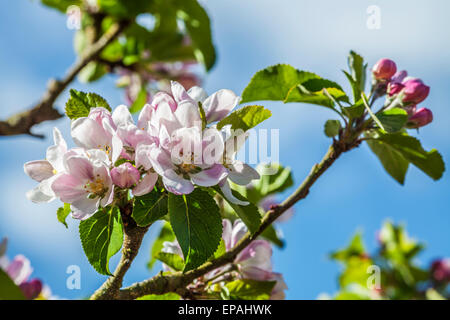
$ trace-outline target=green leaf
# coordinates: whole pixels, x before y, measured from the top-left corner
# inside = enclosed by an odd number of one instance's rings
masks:
[[[1,269],[0,270],[0,300],[26,300],[26,299],[19,287],[13,282],[6,272]]]
[[[57,214],[58,221],[62,223],[67,229],[68,227],[66,220],[67,217],[71,212],[70,204],[66,203],[64,203],[64,206],[59,208],[58,207]]]
[[[250,203],[244,206],[235,204],[229,201],[223,194],[219,187],[214,190],[221,195],[224,200],[225,200],[247,227],[251,233],[255,233],[259,229],[261,222],[261,215],[258,209],[254,204]],[[238,191],[232,189],[232,194],[238,199],[242,201],[247,201],[247,199],[241,195]]]
[[[182,250],[185,262],[185,271],[198,267],[212,256],[217,249],[220,243],[222,234],[222,222],[219,209],[215,201],[208,192],[196,188],[191,194],[185,195],[176,195],[169,193],[168,203],[170,223]]]
[[[359,99],[356,103],[348,107],[343,107],[343,111],[345,115],[351,119],[358,118],[362,116],[363,116],[365,109],[364,103],[362,99]]]
[[[168,293],[160,295],[153,294],[149,295],[146,295],[138,298],[135,300],[181,300],[181,298],[178,294],[171,292]]]
[[[156,255],[156,259],[157,259],[164,263],[171,268],[176,271],[181,271],[184,269],[185,265],[183,258],[176,254],[164,252],[160,252]]]
[[[122,222],[118,208],[114,207],[115,208],[100,208],[93,216],[86,220],[81,221],[79,227],[80,238],[82,243],[83,249],[90,263],[98,273],[105,275],[111,275],[109,268],[109,259],[119,251],[122,246],[123,240]]]
[[[384,168],[390,176],[394,178],[398,182],[403,185],[404,183],[406,174],[409,167],[409,161],[404,158],[402,154],[393,147],[381,141],[377,140],[367,140],[367,143],[372,151],[379,159]]]
[[[428,288],[426,292],[426,296],[427,300],[448,300],[443,296],[437,291],[433,288]]]
[[[86,93],[72,89],[70,91],[70,97],[66,104],[65,110],[68,117],[73,120],[82,117],[87,117],[91,108],[102,107],[110,111],[112,110],[109,105],[105,99],[98,95],[94,93]]]
[[[97,0],[98,5],[101,11],[113,16],[120,18],[132,18],[138,15],[138,14],[146,12],[150,7],[152,1],[146,0]]]
[[[265,229],[261,235],[261,236],[267,240],[268,240],[280,248],[284,248],[285,246],[285,241],[279,235],[277,231],[273,225],[271,225]]]
[[[226,253],[226,247],[225,243],[223,239],[222,238],[218,247],[213,256],[215,258],[217,258],[221,256]]]
[[[229,290],[229,297],[233,300],[268,300],[273,289],[276,283],[275,281],[259,281],[247,279],[240,279],[227,283],[225,287]]]
[[[259,203],[264,198],[269,195],[282,192],[293,186],[294,183],[291,168],[285,167],[278,163],[271,163],[270,165],[262,164],[258,165],[256,169],[260,175],[260,179],[252,181],[253,188],[248,188],[242,187],[238,189],[244,197],[245,195],[251,203]],[[233,185],[234,189],[240,186]]]
[[[300,102],[320,105],[332,108],[335,102],[324,93],[324,89],[337,101],[344,101],[348,102],[348,98],[339,85],[331,80],[324,79],[313,73],[305,71],[300,71],[289,65],[280,64],[261,70],[255,74],[245,89],[242,95],[242,103],[254,101],[268,100],[283,101],[284,103],[291,102]]]
[[[72,5],[81,6],[82,4],[82,0],[41,0],[42,4],[43,4],[47,6],[58,10],[64,13],[66,13],[68,7]]]
[[[247,103],[247,102],[268,100],[281,101],[285,101],[289,93],[292,88],[309,80],[320,78],[320,77],[312,73],[298,70],[289,65],[283,64],[278,64],[259,71],[253,76],[250,82],[244,90],[242,94],[242,103]]]
[[[144,85],[139,92],[135,100],[131,106],[130,107],[130,113],[135,113],[140,111],[144,106],[147,102],[148,93]]]
[[[183,20],[187,31],[191,39],[193,46],[195,49],[194,53],[198,61],[204,64],[207,70],[209,70],[214,66],[216,58],[215,48],[213,44],[210,24],[210,20],[206,12],[197,0],[177,0],[176,2],[177,10],[177,16]]]
[[[403,156],[408,161],[417,167],[433,179],[437,180],[441,178],[445,169],[445,165],[441,156],[437,150],[433,149],[429,151],[424,150],[419,140],[403,132],[398,133],[387,134],[379,133],[377,140],[391,147]]]
[[[342,89],[338,84],[332,81],[324,79],[319,78],[317,79],[312,79],[297,85],[291,88],[286,97],[284,101],[286,103],[290,102],[307,103],[319,105],[330,108],[333,108],[335,103],[333,100],[338,101],[342,101],[349,102],[348,97]],[[325,90],[334,99],[332,99],[324,92]]]
[[[331,138],[337,136],[339,133],[341,129],[341,124],[339,120],[327,120],[324,126],[324,131],[326,136]]]
[[[149,225],[160,219],[165,216],[168,212],[167,201],[168,198],[166,193],[155,190],[143,196],[139,196],[135,197],[133,211],[132,216],[133,218],[139,226],[144,227]]]
[[[364,92],[365,87],[366,75],[367,64],[364,64],[364,59],[360,55],[351,50],[348,59],[348,65],[351,73],[344,72],[348,79],[351,85],[353,92],[355,102],[359,100],[362,92]]]
[[[367,272],[369,269],[369,267],[373,265],[373,261],[370,259],[366,259],[359,257],[350,257],[346,262],[346,268],[342,273],[339,278],[339,283],[342,288],[344,288],[350,285],[358,284],[365,287],[367,286],[367,281],[371,274]]]
[[[107,69],[105,65],[94,61],[88,63],[80,72],[78,75],[78,80],[83,83],[87,83],[95,81],[99,79],[104,76],[107,72]]]
[[[341,262],[345,263],[349,260],[354,257],[361,257],[365,252],[365,250],[362,238],[362,234],[358,231],[353,237],[349,245],[345,248],[336,251],[330,254],[330,257],[335,260],[341,261]]]
[[[219,130],[226,125],[231,125],[231,129],[235,130],[240,129],[246,131],[254,127],[271,116],[271,112],[262,106],[246,106],[234,111],[225,118],[218,122],[217,127]]]
[[[402,109],[398,108],[392,108],[394,109],[387,110],[376,114],[379,120],[383,126],[385,131],[392,133],[400,131],[405,125],[408,119],[408,115],[406,111]]]
[[[416,257],[418,253],[422,250],[424,246],[420,243],[414,239],[410,238],[403,225],[395,225],[387,220],[384,224],[380,232],[380,239],[384,245],[385,249],[382,254],[393,262],[398,265],[402,265]]]
[[[175,236],[169,223],[166,222],[161,229],[159,234],[157,238],[155,240],[152,247],[150,260],[147,265],[149,269],[153,268],[154,265],[157,260],[156,256],[163,248],[163,243],[167,241],[167,242],[171,242],[175,240]]]

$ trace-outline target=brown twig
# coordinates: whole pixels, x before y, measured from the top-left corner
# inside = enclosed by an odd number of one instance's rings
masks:
[[[48,120],[55,120],[61,118],[63,115],[53,107],[55,101],[58,97],[75,78],[80,71],[90,62],[96,59],[105,47],[118,37],[119,35],[129,23],[128,21],[122,21],[111,26],[107,32],[89,47],[68,71],[63,79],[59,80],[51,79],[48,84],[47,90],[39,102],[34,106],[28,110],[18,113],[3,121],[0,121],[0,136],[13,136],[23,134],[27,134],[36,137],[43,138],[43,135],[32,133],[31,130],[33,126]]]
[[[161,273],[147,280],[136,283],[115,293],[112,297],[119,299],[135,299],[142,296],[152,294],[162,294],[170,292],[179,292],[186,289],[186,286],[196,279],[211,271],[234,261],[237,255],[263,232],[269,226],[279,217],[296,203],[307,196],[311,187],[324,172],[338,159],[341,154],[358,146],[360,141],[356,138],[347,143],[346,139],[335,141],[319,164],[314,165],[310,173],[299,187],[280,205],[272,208],[265,214],[260,227],[254,234],[248,233],[240,240],[234,248],[217,258],[207,262],[198,268],[184,273],[180,272],[167,275]],[[108,296],[95,294],[91,299],[109,298]]]

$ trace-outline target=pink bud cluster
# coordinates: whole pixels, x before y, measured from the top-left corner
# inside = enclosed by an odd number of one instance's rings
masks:
[[[382,82],[387,84],[387,93],[390,100],[398,99],[402,107],[407,111],[409,116],[407,126],[409,128],[419,128],[425,126],[433,121],[433,115],[431,110],[426,108],[419,108],[417,105],[425,100],[428,96],[430,91],[430,87],[424,84],[422,80],[417,78],[408,77],[407,71],[404,70],[397,72],[397,68],[395,62],[385,58],[378,61],[374,66],[372,70],[373,78],[378,82]]]

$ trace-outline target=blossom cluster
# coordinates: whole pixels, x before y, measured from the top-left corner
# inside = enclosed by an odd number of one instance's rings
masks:
[[[252,167],[235,159],[236,153],[245,140],[246,132],[234,133],[229,124],[218,129],[215,123],[225,118],[241,99],[231,91],[223,89],[208,96],[204,90],[195,86],[187,91],[180,83],[172,81],[170,92],[158,92],[152,99],[151,103],[144,106],[135,122],[127,106],[121,104],[112,113],[103,107],[91,108],[88,116],[73,120],[71,126],[71,135],[77,147],[69,149],[58,128],[54,128],[54,144],[47,149],[46,159],[29,162],[24,165],[24,171],[33,179],[39,182],[38,186],[27,193],[27,197],[34,202],[48,202],[58,198],[63,202],[71,205],[72,217],[79,219],[86,219],[93,215],[99,208],[112,204],[119,195],[130,191],[135,196],[142,196],[152,191],[156,184],[175,194],[190,194],[196,186],[208,187],[217,186],[221,188],[224,195],[232,202],[243,205],[248,204],[234,197],[231,191],[228,179],[239,185],[247,185],[254,179],[259,179],[259,174]]]
[[[203,277],[202,281],[207,282],[212,279],[219,285],[234,279],[249,279],[259,281],[276,281],[269,298],[273,300],[280,300],[285,298],[284,290],[286,290],[287,286],[281,273],[273,272],[271,259],[272,255],[272,247],[268,241],[262,239],[258,239],[253,241],[243,250],[238,254],[233,263],[236,268],[231,268],[227,265],[216,269],[210,272]],[[239,219],[235,220],[234,223],[227,219],[222,220],[223,230],[222,238],[225,244],[226,251],[230,251],[247,232],[247,228],[243,222]],[[182,257],[182,251],[177,241],[171,242],[164,242],[162,251],[169,253],[176,254]],[[165,270],[170,270],[170,267],[163,265]]]
[[[383,88],[386,92],[388,96],[388,102],[396,106],[399,105],[408,113],[408,119],[407,128],[419,128],[431,123],[433,119],[433,115],[431,110],[423,107],[419,109],[418,104],[424,101],[428,96],[430,91],[430,87],[424,84],[420,78],[409,77],[407,71],[403,70],[397,72],[397,67],[394,61],[385,58],[378,61],[374,66],[372,70],[372,75],[376,84]]]

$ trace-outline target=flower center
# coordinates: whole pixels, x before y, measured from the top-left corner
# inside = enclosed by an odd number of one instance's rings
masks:
[[[106,154],[109,155],[111,151],[111,147],[108,145],[98,145],[97,147],[102,150],[105,151]]]
[[[84,185],[84,188],[89,195],[89,198],[94,198],[98,196],[102,197],[107,192],[108,188],[106,187],[105,187],[103,179],[101,179],[98,175],[94,180],[90,181]]]

